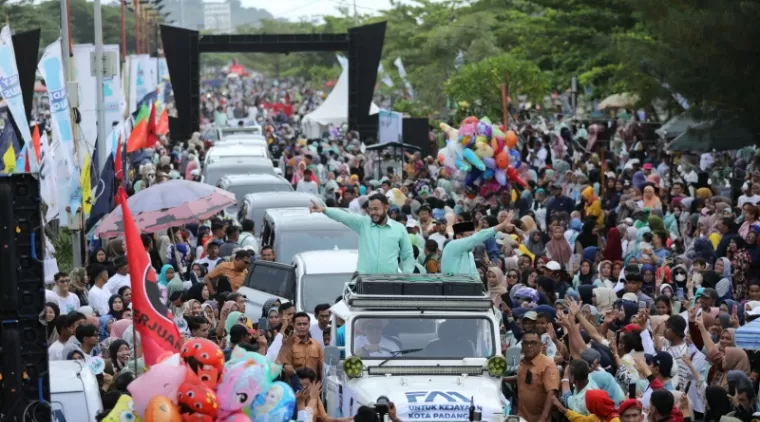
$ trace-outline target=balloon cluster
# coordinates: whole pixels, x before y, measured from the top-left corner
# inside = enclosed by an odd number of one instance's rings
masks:
[[[510,181],[525,186],[527,186],[517,172],[521,165],[521,155],[517,149],[518,137],[514,131],[505,129],[503,125],[493,124],[487,116],[480,119],[470,116],[462,121],[459,129],[453,128],[445,123],[441,123],[440,127],[447,136],[447,146],[439,150],[438,161],[447,168],[451,174],[464,174],[464,183],[468,186],[479,189],[481,195],[491,192],[508,189]]]
[[[218,345],[208,339],[194,338],[186,342],[179,353],[165,356],[162,360],[132,382],[128,387],[131,397],[124,395],[110,413],[103,420],[107,422],[127,420],[153,422],[284,422],[291,421],[296,402],[295,393],[289,385],[275,380],[282,369],[279,365],[269,363],[265,356],[236,347],[232,352],[229,362],[225,362],[224,354]],[[133,419],[123,419],[124,413],[132,413]]]

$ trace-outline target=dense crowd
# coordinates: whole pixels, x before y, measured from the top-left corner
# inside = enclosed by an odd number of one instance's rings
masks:
[[[728,154],[674,155],[636,137],[632,121],[617,121],[606,156],[588,122],[554,119],[551,129],[534,128],[522,121],[512,125],[521,134],[517,170],[526,183],[485,192],[436,158],[409,152],[400,166],[388,155],[367,152],[357,134],[344,127],[330,127],[320,139],[303,139],[298,128],[299,119],[318,105],[324,95],[295,80],[273,81],[259,76],[204,84],[202,111],[204,130],[186,141],[164,139],[154,152],[135,161],[128,188],[137,191],[170,179],[199,180],[201,164],[211,142],[204,137],[216,126],[258,123],[263,127],[271,152],[295,190],[320,194],[326,206],[312,205],[312,209],[345,224],[360,234],[358,273],[451,273],[478,276],[491,296],[501,331],[501,351],[519,350],[504,384],[504,393],[512,402],[511,412],[530,422],[565,417],[572,421],[640,421],[645,413],[652,421],[753,419],[756,410],[760,363],[754,351],[737,347],[735,331],[760,316],[760,220],[760,155],[752,147]],[[162,292],[184,337],[213,339],[228,354],[238,345],[284,365],[281,379],[298,391],[320,389],[323,346],[342,342],[329,336],[329,303],[299,313],[291,303],[272,300],[265,305],[266,331],[245,316],[245,299],[238,292],[252,260],[275,260],[273,248],[259,245],[253,235],[255,221],[218,218],[143,236],[143,244],[159,277]],[[86,267],[56,275],[43,318],[48,324],[51,360],[102,356],[108,364],[100,375],[104,396],[124,389],[141,365],[141,350],[131,328],[130,285],[124,240],[116,239],[95,247]],[[319,421],[330,420],[318,400],[301,400],[314,407]]]

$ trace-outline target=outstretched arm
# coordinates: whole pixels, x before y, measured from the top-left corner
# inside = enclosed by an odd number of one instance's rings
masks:
[[[325,214],[329,218],[339,222],[347,226],[356,232],[360,232],[365,217],[330,207],[321,207],[314,202],[311,202],[310,207],[311,213],[318,212]]]

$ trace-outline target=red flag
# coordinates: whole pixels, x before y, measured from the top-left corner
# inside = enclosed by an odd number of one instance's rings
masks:
[[[40,164],[41,156],[41,142],[39,129],[38,125],[35,124],[32,136],[33,145],[36,156],[38,166]]]
[[[140,109],[134,125],[127,141],[127,153],[129,153],[149,147],[148,142],[148,114],[147,106],[143,104]]]
[[[123,147],[122,142],[121,135],[119,135],[117,141],[117,148],[114,154],[114,177],[118,180],[123,181],[123,164],[122,151]]]
[[[157,281],[157,277],[142,243],[141,237],[127,204],[127,197],[124,189],[120,187],[118,195],[122,209],[124,230],[132,291],[133,322],[141,336],[145,361],[146,365],[151,366],[158,362],[159,356],[166,352],[174,353],[179,352],[181,346],[182,338],[167,306],[162,300]]]
[[[156,109],[155,104],[151,105],[151,109],[148,121],[147,132],[147,141],[146,143],[148,147],[151,147],[157,143],[159,139],[156,130]]]
[[[158,135],[166,135],[169,131],[169,122],[168,113],[166,108],[164,108],[158,120],[156,127],[156,131]]]

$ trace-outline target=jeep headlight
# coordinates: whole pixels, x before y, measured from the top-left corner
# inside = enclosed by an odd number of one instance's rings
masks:
[[[364,367],[361,358],[357,356],[351,356],[344,361],[343,368],[346,375],[350,378],[358,378],[363,376]]]
[[[503,376],[506,372],[507,368],[507,363],[505,358],[501,356],[492,356],[487,362],[486,369],[490,376],[495,377],[499,377]]]

